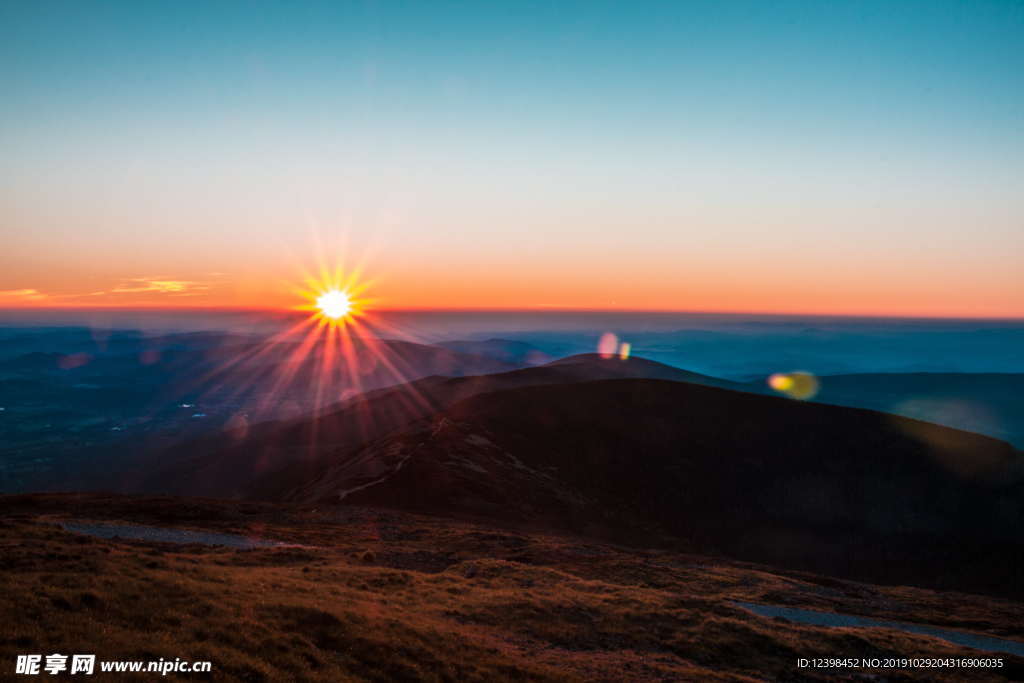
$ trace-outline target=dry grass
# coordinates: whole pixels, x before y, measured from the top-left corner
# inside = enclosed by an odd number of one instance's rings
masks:
[[[797,670],[796,657],[979,656],[975,652],[932,639],[889,631],[812,628],[760,618],[732,606],[730,600],[748,600],[954,626],[1002,636],[1021,637],[1022,606],[996,599],[907,588],[885,588],[676,553],[640,552],[579,539],[484,528],[466,523],[365,509],[320,510],[172,499],[137,500],[97,496],[38,496],[1,498],[0,552],[0,656],[4,675],[11,674],[16,653],[93,652],[101,659],[208,659],[214,663],[213,680],[279,681],[408,680],[448,681],[583,680],[808,680],[834,678],[837,672]],[[101,540],[67,533],[52,523],[57,518],[106,519],[250,533],[317,547],[245,550]],[[942,678],[942,672],[923,670],[886,673],[888,680]],[[946,680],[987,679],[984,671],[961,670],[945,673]],[[1002,676],[1021,677],[1024,661],[1008,658]],[[132,680],[121,673],[110,680]]]

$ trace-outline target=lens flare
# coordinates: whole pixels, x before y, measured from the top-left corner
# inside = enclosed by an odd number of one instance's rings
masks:
[[[817,394],[820,388],[820,383],[817,377],[811,373],[802,371],[796,371],[785,373],[775,373],[768,378],[767,382],[770,387],[777,392],[798,400],[809,400]]]
[[[609,359],[615,356],[619,346],[619,341],[617,336],[611,332],[606,332],[600,337],[597,348],[597,352],[601,358]]]

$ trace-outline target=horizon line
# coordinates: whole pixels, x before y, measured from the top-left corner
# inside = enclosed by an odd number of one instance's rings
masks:
[[[1024,315],[987,315],[953,314],[946,315],[901,313],[851,313],[847,312],[726,310],[573,307],[567,306],[500,307],[376,307],[367,310],[382,314],[427,313],[460,313],[601,314],[743,316],[838,318],[859,319],[904,319],[908,320],[993,321],[1024,322]],[[97,305],[45,306],[26,306],[0,307],[0,314],[35,313],[137,312],[154,313],[238,313],[263,314],[275,316],[309,314],[292,308],[232,305],[227,306],[213,305],[178,306],[174,305]]]

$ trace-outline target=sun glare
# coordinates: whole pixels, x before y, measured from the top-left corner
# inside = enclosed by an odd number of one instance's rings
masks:
[[[368,283],[360,281],[358,269],[347,271],[339,267],[332,270],[324,267],[318,274],[307,274],[304,278],[304,285],[293,289],[305,302],[295,308],[310,313],[310,321],[321,325],[340,328],[355,324],[357,319],[364,316],[370,303],[364,296]]]
[[[316,305],[319,310],[324,316],[333,320],[337,320],[346,316],[352,311],[352,301],[346,292],[335,289],[331,289],[320,295],[316,300]]]
[[[204,380],[219,393],[233,386],[235,392],[244,390],[254,378],[270,380],[262,399],[253,407],[251,419],[275,419],[283,414],[290,415],[296,410],[311,410],[314,415],[321,409],[380,385],[400,385],[411,381],[410,366],[393,348],[394,340],[414,341],[408,331],[395,326],[374,311],[377,300],[369,296],[374,281],[364,278],[362,267],[330,267],[321,263],[317,270],[300,272],[298,280],[288,286],[297,299],[291,310],[302,314],[261,343],[232,357],[210,371]],[[427,400],[414,392],[409,398],[427,407]],[[359,419],[371,420],[373,416],[361,415]]]

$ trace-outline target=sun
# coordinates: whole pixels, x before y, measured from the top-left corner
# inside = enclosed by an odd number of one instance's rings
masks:
[[[345,317],[351,313],[353,307],[351,298],[345,291],[337,289],[329,289],[318,296],[316,300],[316,306],[322,315],[332,320],[338,320]]]
[[[291,290],[303,300],[302,304],[295,306],[294,310],[303,311],[309,314],[308,321],[319,326],[338,330],[354,325],[358,326],[358,320],[365,317],[374,302],[365,296],[370,283],[362,280],[358,269],[347,270],[340,267],[331,268],[323,267],[316,273],[305,272],[301,285],[293,285]]]

